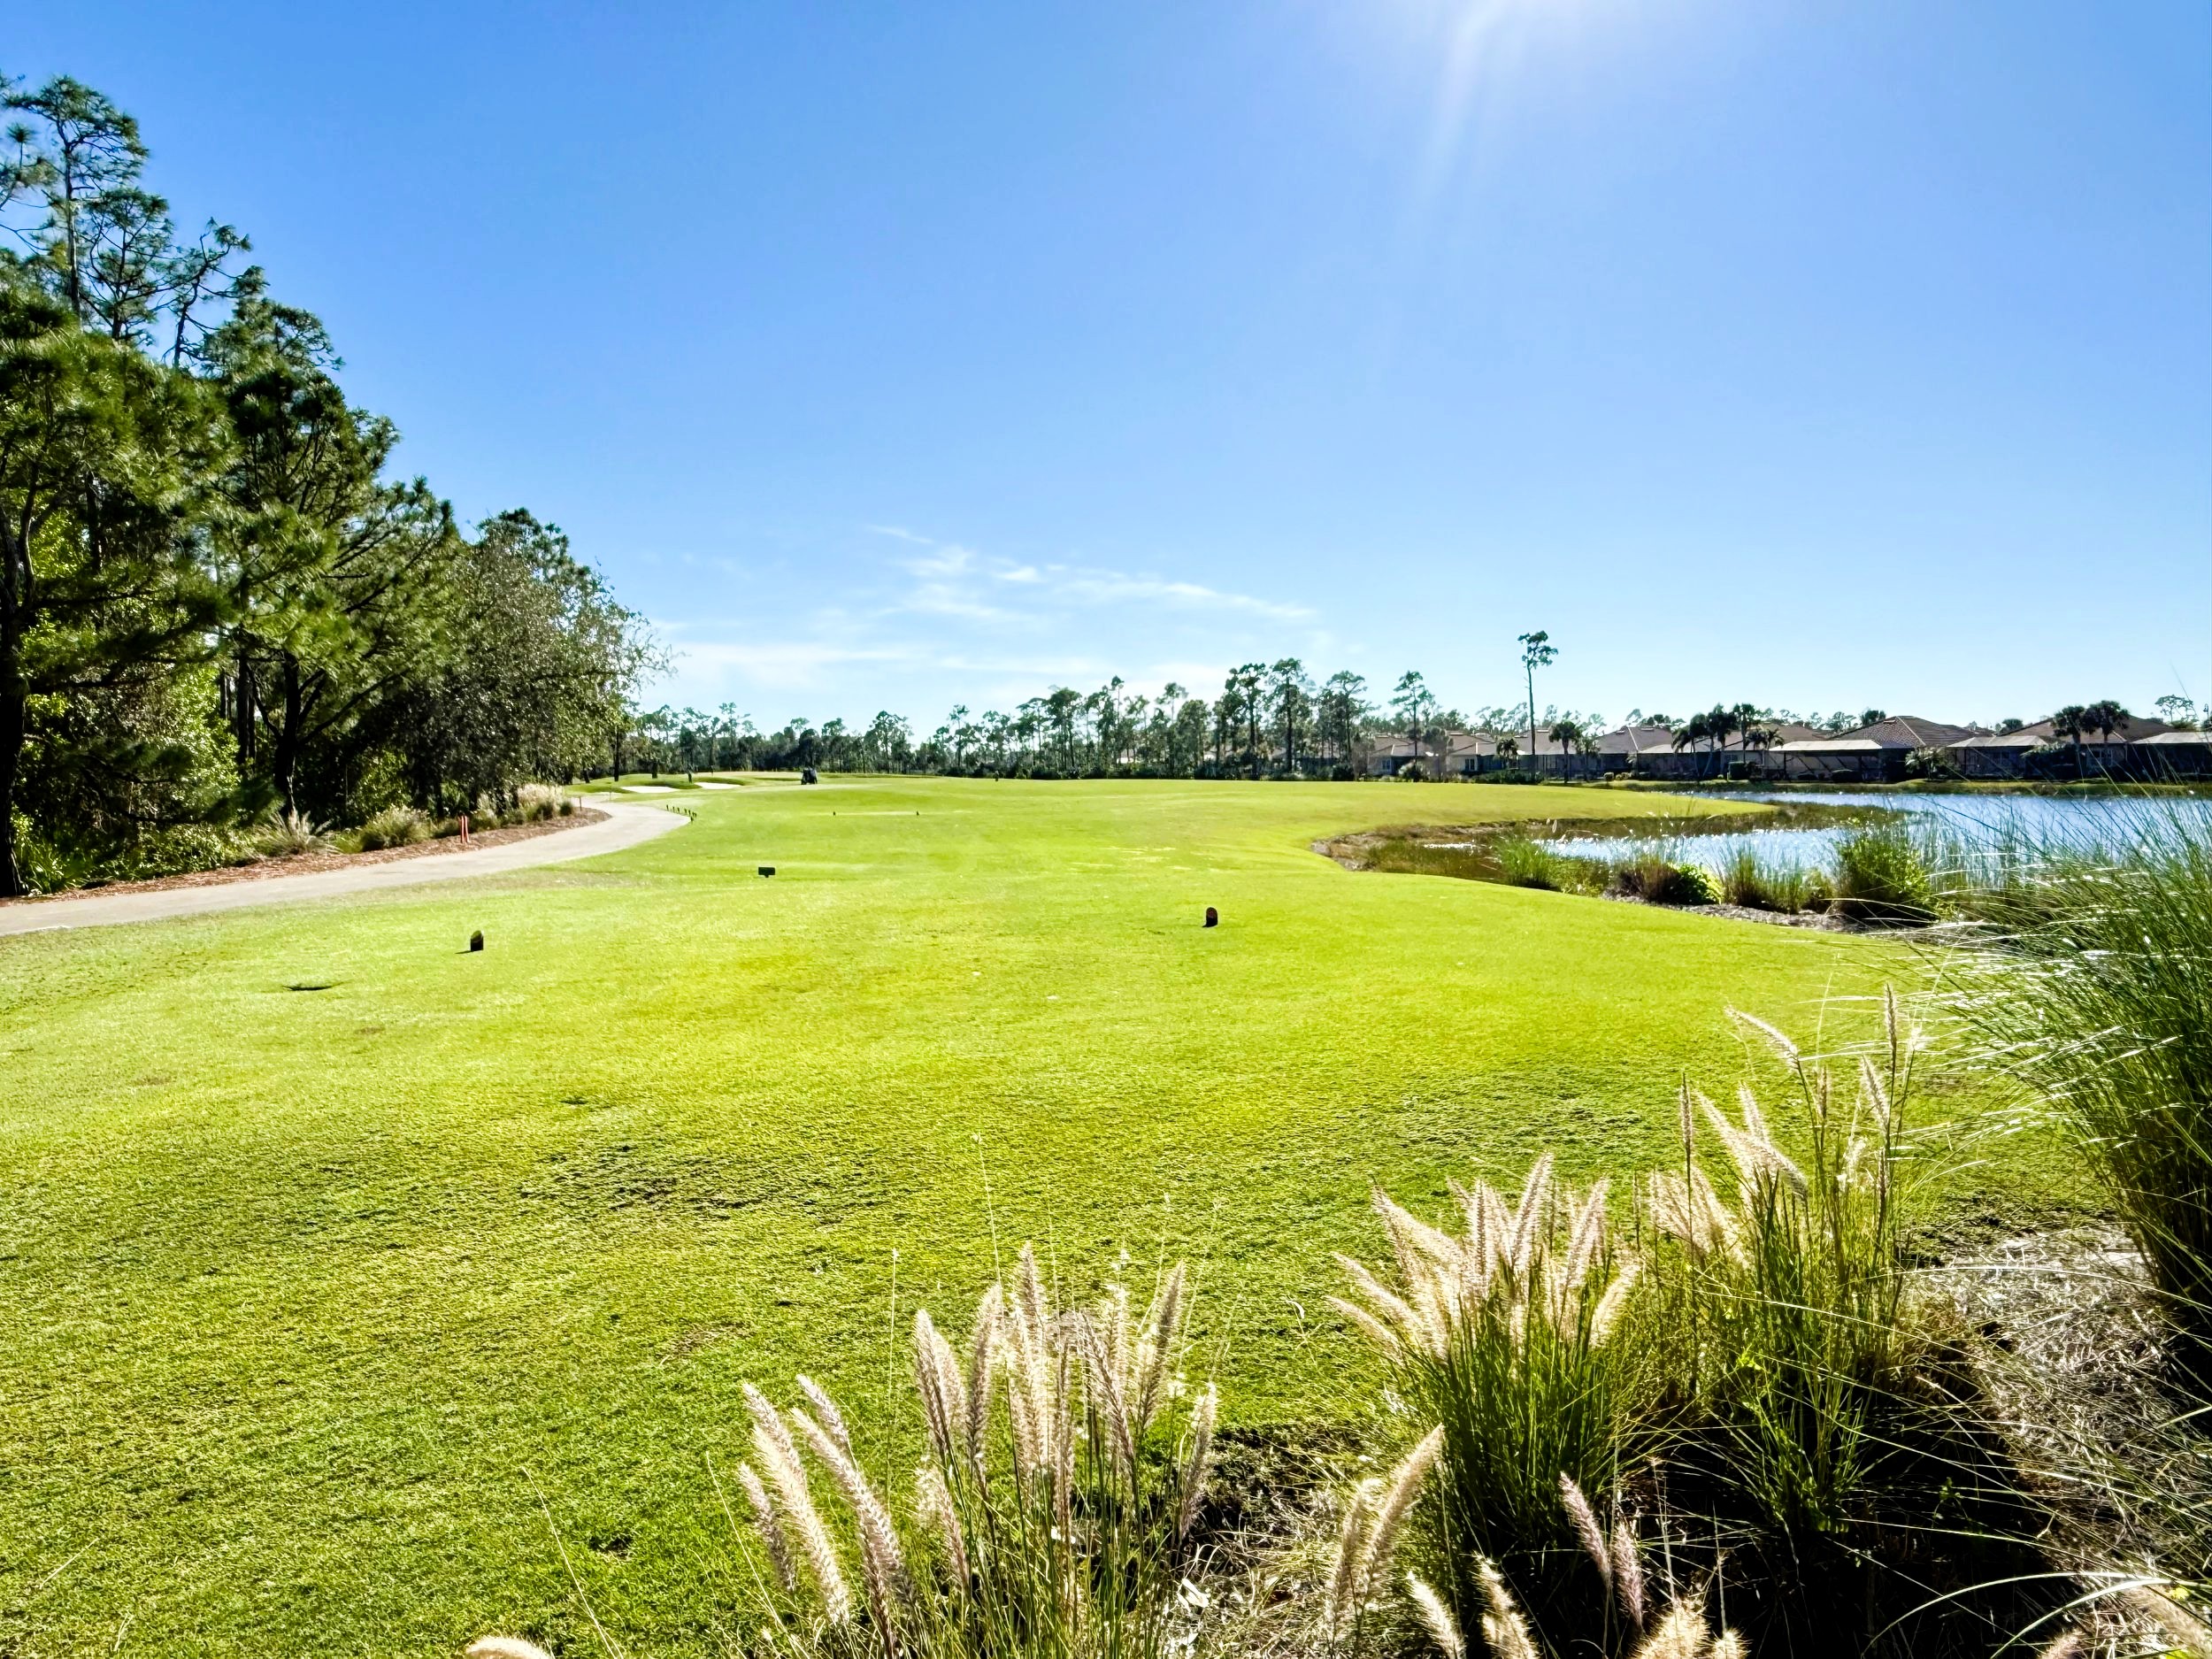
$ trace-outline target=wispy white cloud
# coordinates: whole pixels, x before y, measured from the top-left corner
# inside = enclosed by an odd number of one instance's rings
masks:
[[[1302,621],[1316,614],[1307,606],[1217,589],[1196,582],[1080,565],[1019,563],[988,556],[959,543],[939,541],[900,526],[869,526],[869,531],[926,549],[897,563],[918,584],[890,608],[1000,623],[1033,622],[1036,609],[1070,609],[1103,604],[1161,604],[1182,610],[1242,612],[1278,621]],[[1010,586],[1030,590],[1029,609],[1012,609],[987,596],[993,586]]]

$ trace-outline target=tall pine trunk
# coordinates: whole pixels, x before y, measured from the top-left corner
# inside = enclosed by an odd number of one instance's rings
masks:
[[[281,795],[284,811],[289,818],[299,813],[296,773],[302,743],[301,729],[304,717],[298,661],[288,654],[283,657],[282,687],[284,710],[283,721],[273,743],[272,754],[272,776]]]
[[[20,668],[20,638],[12,614],[0,617],[0,897],[20,897],[26,891],[18,864],[14,814],[21,756],[27,735],[27,688]]]
[[[20,897],[26,891],[19,865],[15,826],[15,811],[22,753],[27,736],[27,685],[21,663],[23,618],[29,603],[31,578],[27,545],[0,547],[0,897]]]

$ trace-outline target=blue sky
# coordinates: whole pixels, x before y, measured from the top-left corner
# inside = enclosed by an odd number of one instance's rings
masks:
[[[80,4],[12,15],[0,68],[34,80],[65,69],[139,114],[181,218],[217,214],[250,231],[280,292],[331,323],[355,396],[402,425],[404,459],[474,518],[517,503],[558,521],[681,655],[662,695],[781,719],[1009,704],[1052,683],[1216,684],[1228,664],[1291,655],[1386,683],[1410,666],[1462,705],[1517,700],[1516,634],[1546,627],[1562,651],[1538,698],[1609,715],[1724,701],[1992,718],[2097,696],[2212,695],[2212,17],[2200,1],[1627,4],[1622,0],[667,5]]]

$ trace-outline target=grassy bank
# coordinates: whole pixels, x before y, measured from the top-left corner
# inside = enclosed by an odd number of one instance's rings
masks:
[[[1202,1351],[1222,1355],[1225,1418],[1244,1426],[1367,1412],[1380,1373],[1323,1303],[1338,1286],[1329,1251],[1367,1248],[1369,1182],[1431,1205],[1450,1175],[1512,1173],[1552,1148],[1570,1179],[1668,1158],[1678,1074],[1734,1064],[1728,1004],[1809,1029],[1909,965],[1893,945],[1467,882],[1364,879],[1310,852],[1310,842],[1375,822],[1382,792],[1336,786],[835,780],[687,795],[696,821],[652,845],[593,864],[365,900],[0,943],[0,1141],[11,1336],[1,1354],[0,1638],[27,1653],[339,1651],[435,1655],[489,1627],[579,1628],[529,1479],[544,1491],[603,1616],[635,1652],[717,1652],[699,1609],[733,1602],[704,1455],[734,1460],[746,1434],[739,1384],[808,1371],[834,1389],[875,1462],[901,1468],[918,1441],[896,1328],[918,1301],[956,1308],[1022,1238],[1037,1239],[1073,1299],[1126,1246],[1141,1279],[1162,1255],[1192,1260]],[[2071,1194],[2042,1142],[2011,1141],[1962,1180],[1965,1214]],[[1438,787],[1458,816],[1525,817],[1547,791]],[[1683,801],[1590,793],[1621,813],[1686,810]]]

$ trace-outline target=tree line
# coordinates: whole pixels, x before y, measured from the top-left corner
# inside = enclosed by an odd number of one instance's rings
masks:
[[[865,726],[795,717],[765,732],[732,703],[713,710],[665,707],[630,714],[600,758],[617,772],[800,770],[1058,778],[1124,775],[1190,778],[1344,779],[1363,775],[1378,746],[1408,741],[1418,755],[1438,756],[1455,734],[1487,736],[1508,767],[1522,753],[1521,739],[1538,734],[1569,752],[1593,754],[1608,726],[1601,717],[1547,704],[1532,720],[1529,703],[1460,710],[1441,704],[1419,672],[1408,672],[1378,701],[1362,676],[1345,670],[1317,682],[1297,658],[1238,666],[1212,701],[1171,681],[1156,697],[1132,692],[1118,676],[1089,694],[1059,686],[1005,712],[956,706],[935,729],[919,733],[910,718],[885,710]],[[1632,710],[1624,725],[1666,730],[1676,750],[1766,752],[1794,725],[1832,735],[1887,719],[1881,708],[1804,714],[1740,702],[1678,718],[1661,710]],[[2120,730],[2131,717],[2115,702],[2063,708],[2054,717],[2060,740]],[[2194,726],[2197,712],[2185,697],[2160,698],[2161,717],[2171,725]],[[2024,723],[2010,718],[1993,729],[2016,731]]]
[[[1211,700],[1172,681],[1154,696],[1134,692],[1118,676],[1089,693],[1058,686],[1006,711],[956,706],[941,724],[922,734],[905,716],[882,710],[865,727],[795,717],[775,730],[763,731],[729,703],[716,711],[661,708],[634,718],[611,761],[625,769],[890,771],[1055,778],[1125,774],[1173,777],[1333,777],[1356,775],[1374,746],[1414,733],[1423,743],[1441,743],[1448,733],[1476,731],[1509,734],[1527,726],[1525,708],[1501,706],[1464,711],[1441,704],[1418,672],[1409,672],[1379,700],[1362,675],[1344,670],[1317,680],[1297,657],[1236,666]],[[1568,720],[1594,731],[1599,718],[1549,708],[1538,719],[1547,728]]]
[[[657,654],[649,634],[554,526],[518,508],[465,529],[426,480],[395,473],[396,426],[348,400],[334,342],[315,315],[277,296],[237,228],[212,220],[188,239],[144,176],[149,152],[134,120],[96,90],[63,76],[34,89],[0,77],[0,96],[12,118],[0,172],[0,895],[219,861],[248,826],[274,816],[349,823],[403,802],[442,812],[509,794],[526,779],[573,776],[603,753]]]

